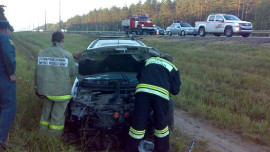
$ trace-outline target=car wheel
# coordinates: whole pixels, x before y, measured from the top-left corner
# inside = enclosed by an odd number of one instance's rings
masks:
[[[246,34],[241,34],[242,37],[249,37],[251,35],[248,33],[244,33]]]
[[[172,36],[172,34],[170,30],[168,33],[169,36]]]
[[[233,35],[233,31],[231,27],[227,27],[224,32],[224,34],[228,37],[232,37]]]
[[[202,27],[199,29],[199,33],[200,37],[204,37],[206,34],[205,29],[206,28]]]
[[[181,31],[181,36],[185,36],[185,31]]]

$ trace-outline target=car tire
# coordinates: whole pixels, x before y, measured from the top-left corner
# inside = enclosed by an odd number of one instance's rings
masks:
[[[174,100],[170,98],[169,102],[169,106],[168,119],[168,125],[172,131],[174,128]]]
[[[244,33],[246,34],[241,34],[242,37],[249,37],[251,35],[248,33]]]
[[[206,28],[203,27],[199,28],[199,33],[200,37],[205,37],[206,34],[205,29]]]
[[[224,35],[228,37],[232,37],[233,36],[233,32],[232,27],[226,27],[225,32],[224,30]]]
[[[185,36],[185,31],[181,31],[181,36]]]
[[[169,36],[172,36],[172,34],[170,30],[168,33]]]

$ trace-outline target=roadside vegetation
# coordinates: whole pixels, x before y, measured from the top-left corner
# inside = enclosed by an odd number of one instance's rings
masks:
[[[63,151],[87,151],[84,146],[73,145],[68,143],[63,140],[58,139],[50,137],[39,138],[37,135],[38,133],[39,121],[41,113],[42,105],[41,100],[35,96],[34,89],[34,82],[33,77],[35,65],[35,58],[37,54],[40,50],[44,49],[51,45],[51,33],[18,32],[20,33],[13,33],[12,36],[14,43],[16,47],[17,73],[17,92],[18,110],[17,114],[16,119],[10,132],[8,144],[11,149],[8,151],[20,152],[18,151],[41,152],[45,152],[52,151],[50,152]],[[65,41],[64,45],[65,49],[73,53],[73,52],[82,51],[96,38],[85,35],[65,34]],[[173,131],[175,132],[171,132],[171,146],[173,152],[183,151],[187,151],[190,145],[192,138],[182,133],[178,130]],[[191,152],[202,152],[206,151],[206,142],[196,141],[195,147]]]
[[[175,97],[176,106],[198,117],[211,121],[212,124],[222,129],[228,129],[256,142],[265,145],[269,145],[270,141],[270,80],[270,52],[269,48],[257,45],[249,44],[240,44],[220,41],[216,42],[191,41],[193,42],[174,40],[166,41],[166,39],[152,38],[143,39],[148,45],[157,48],[163,52],[171,54],[174,58],[174,62],[181,71],[182,86],[181,87],[181,93]]]

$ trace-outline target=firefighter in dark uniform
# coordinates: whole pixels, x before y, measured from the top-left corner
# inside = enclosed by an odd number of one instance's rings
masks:
[[[15,72],[16,65],[15,56],[15,48],[11,39],[9,35],[10,26],[8,21],[4,20],[0,20],[0,151],[6,149],[6,144],[5,144],[8,132],[14,120],[16,113],[17,108],[16,97],[16,86],[15,79],[16,81]]]
[[[173,59],[168,55],[164,55],[164,57],[151,57],[145,61],[145,66],[142,70],[137,76],[139,83],[136,88],[136,97],[134,111],[134,117],[129,130],[129,137],[127,142],[125,152],[137,152],[139,143],[143,138],[145,134],[147,125],[147,118],[152,107],[154,114],[154,121],[155,149],[156,152],[169,152],[169,133],[168,122],[167,118],[169,106],[169,94],[177,95],[180,91],[180,87],[181,83],[179,70],[171,63]]]

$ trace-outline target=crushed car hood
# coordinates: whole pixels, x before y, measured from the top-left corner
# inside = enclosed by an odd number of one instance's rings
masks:
[[[79,74],[78,79],[83,78],[92,75],[105,73],[124,72],[133,73],[137,73],[141,68],[144,64],[144,62],[147,58],[155,56],[159,56],[161,55],[159,51],[153,48],[141,46],[116,45],[118,46],[109,46],[90,49],[83,51],[79,60]]]

